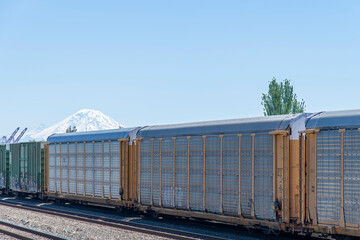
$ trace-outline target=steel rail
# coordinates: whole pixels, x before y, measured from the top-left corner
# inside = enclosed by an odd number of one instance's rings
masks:
[[[0,200],[0,205],[18,208],[20,209],[43,213],[71,219],[81,221],[117,228],[144,233],[157,236],[160,236],[173,239],[186,240],[202,239],[211,240],[223,240],[228,238],[219,237],[208,235],[190,232],[183,231],[175,229],[155,226],[145,224],[130,222],[125,221],[117,219],[103,217],[87,214],[76,212],[66,211],[68,210],[53,209],[46,207],[42,207],[21,203]]]
[[[39,236],[51,239],[58,240],[66,240],[66,238],[64,238],[54,235],[37,230],[21,226],[8,222],[0,221],[0,225],[19,230],[25,232],[33,234]],[[15,233],[11,231],[1,228],[0,227],[0,232],[6,235],[14,237],[19,239],[28,240],[32,240],[37,238],[33,238],[17,233]]]

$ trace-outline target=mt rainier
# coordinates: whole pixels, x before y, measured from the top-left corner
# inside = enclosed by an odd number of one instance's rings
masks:
[[[47,137],[55,133],[65,133],[67,128],[70,126],[76,126],[78,132],[99,130],[116,129],[122,126],[115,120],[99,111],[95,110],[87,109],[83,109],[70,116],[66,118],[60,122],[47,128],[41,124],[38,128],[28,131],[21,140],[22,142],[32,140],[40,141],[42,140],[46,141]]]

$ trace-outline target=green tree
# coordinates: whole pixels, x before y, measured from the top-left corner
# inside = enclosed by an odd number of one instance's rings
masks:
[[[303,99],[300,102],[297,98],[297,95],[293,91],[293,87],[290,80],[286,79],[279,83],[277,82],[275,76],[269,84],[269,89],[267,94],[262,93],[262,99],[261,103],[263,107],[264,114],[265,116],[286,114],[293,113],[301,113],[305,111],[305,103]]]

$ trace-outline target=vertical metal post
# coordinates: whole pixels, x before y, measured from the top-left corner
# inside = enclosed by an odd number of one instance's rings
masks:
[[[136,140],[136,145],[137,143],[136,149],[136,153],[138,154],[135,159],[136,159],[136,163],[137,177],[138,181],[137,183],[138,201],[141,204],[141,171],[141,142],[140,140]]]
[[[160,191],[159,202],[159,206],[162,207],[162,138],[159,139],[160,151],[160,170],[159,168],[160,174],[159,172],[160,176]]]
[[[190,136],[187,136],[187,148],[188,152],[187,157],[187,164],[188,162],[187,167],[187,207],[189,211],[191,210],[190,207]]]
[[[84,175],[84,184],[83,189],[84,187],[84,196],[86,196],[86,143],[84,140],[83,145],[84,143],[83,151],[84,149],[83,155],[84,159],[83,159]]]
[[[92,178],[93,182],[93,197],[95,197],[95,143],[96,142],[92,141],[93,149],[93,156],[92,160],[93,166],[93,180]]]
[[[205,213],[206,211],[206,136],[203,136],[203,209]]]
[[[151,188],[151,196],[150,203],[152,207],[153,205],[153,162],[154,154],[153,156],[154,152],[154,140],[152,137],[151,142],[152,142],[151,155],[151,186],[150,184]]]
[[[104,187],[105,189],[104,182],[105,166],[104,153],[104,141],[102,141],[102,198],[104,198]]]
[[[112,183],[111,181],[112,177],[112,164],[111,160],[112,162],[111,147],[111,140],[108,141],[109,147],[109,199],[112,199],[112,191],[111,187]]]
[[[255,214],[255,133],[253,133],[252,135],[251,133],[252,139],[252,196],[251,203],[252,201],[251,216],[254,219],[256,219]]]
[[[62,156],[61,151],[62,151],[61,147],[61,143],[59,144],[60,148],[59,152],[60,158],[59,156],[60,162],[60,193],[62,193],[62,165],[61,154]]]
[[[175,199],[175,193],[176,193],[175,189],[176,185],[175,183],[176,177],[175,161],[176,145],[175,147],[176,141],[176,137],[173,137],[173,204],[174,208],[176,208]]]
[[[57,150],[57,145],[55,142],[54,146],[55,154],[55,162],[54,160],[55,166],[54,164],[55,170],[55,175],[54,188],[54,192],[57,192],[57,152],[56,154]]]
[[[273,190],[272,188],[273,194],[273,199],[274,209],[275,211],[276,209],[276,201],[277,195],[276,188],[277,190],[276,181],[276,177],[277,179],[276,172],[277,167],[276,158],[276,145],[277,147],[276,135],[273,135],[273,168]],[[274,211],[274,216],[276,219],[276,212]]]
[[[223,135],[218,136],[220,137],[220,214],[224,215],[223,210]]]
[[[69,187],[70,183],[69,185],[70,179],[70,165],[69,167],[70,163],[69,158],[70,158],[69,147],[69,142],[67,142],[67,192],[69,195]]]
[[[243,218],[241,208],[241,138],[242,134],[238,134],[238,190],[239,188],[238,197],[238,216],[241,218]]]
[[[345,223],[344,208],[344,137],[345,129],[340,129],[339,131],[341,134],[341,204],[340,221],[340,227],[345,227]]]
[[[74,152],[75,156],[75,195],[78,195],[77,189],[78,187],[78,169],[77,154],[77,142],[74,143],[75,147],[75,154]]]

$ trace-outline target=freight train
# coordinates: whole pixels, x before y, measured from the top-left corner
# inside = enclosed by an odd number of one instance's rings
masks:
[[[49,137],[46,142],[19,143],[0,146],[0,188],[9,193],[49,198],[59,201],[100,204],[114,207],[118,210],[129,209],[148,213],[216,221],[277,232],[281,231],[309,235],[316,233],[341,239],[360,237],[360,110],[308,113],[169,125],[140,127],[101,131],[55,134]]]

